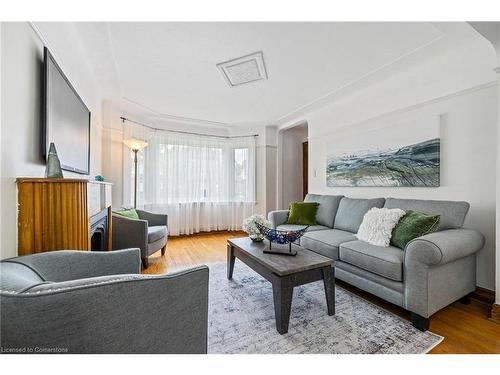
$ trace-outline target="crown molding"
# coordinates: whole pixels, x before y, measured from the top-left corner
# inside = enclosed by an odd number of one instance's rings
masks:
[[[170,121],[178,123],[189,124],[204,126],[229,129],[234,127],[229,124],[220,122],[208,120],[178,116],[166,114],[162,114],[157,116],[149,116],[148,118],[154,121]]]
[[[404,107],[391,111],[379,114],[369,118],[364,119],[360,121],[350,124],[345,124],[333,130],[328,131],[324,133],[316,135],[314,138],[323,137],[327,134],[355,126],[362,126],[362,125],[370,122],[392,117],[393,116],[418,109],[427,106],[446,100],[468,94],[485,89],[497,86],[497,81],[491,81],[485,83],[448,94],[442,95],[438,97],[433,98],[426,101]]]
[[[384,64],[378,68],[374,69],[336,89],[331,91],[288,113],[280,117],[276,121],[272,122],[279,125],[283,125],[299,121],[299,117],[330,103],[345,90],[352,88],[355,85],[361,83],[365,79],[369,78],[377,73],[382,72],[396,63],[429,46],[442,39],[446,34],[434,25],[433,25],[440,33],[440,35],[412,50],[405,53],[393,60]]]
[[[189,124],[204,126],[222,128],[228,129],[231,128],[231,124],[210,120],[198,118],[194,118],[174,115],[163,113],[157,111],[152,108],[138,102],[126,97],[122,97],[122,100],[146,110],[152,114],[146,117],[153,121],[170,121],[178,123]]]

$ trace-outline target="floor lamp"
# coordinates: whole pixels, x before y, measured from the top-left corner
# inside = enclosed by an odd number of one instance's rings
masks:
[[[137,194],[138,174],[138,167],[137,163],[138,163],[137,153],[141,150],[148,146],[148,143],[142,140],[137,139],[133,138],[128,139],[124,140],[124,144],[130,149],[134,152],[134,204],[134,208],[138,207],[137,206]]]

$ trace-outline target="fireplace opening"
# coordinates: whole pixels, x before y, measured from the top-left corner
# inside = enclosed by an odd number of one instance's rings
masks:
[[[105,250],[105,242],[104,231],[100,230],[94,232],[91,237],[91,250],[94,251],[101,251]]]
[[[107,210],[104,210],[99,213],[95,215],[91,218],[91,234],[90,247],[92,251],[103,251],[107,250],[107,233],[108,229],[107,227],[108,219]]]

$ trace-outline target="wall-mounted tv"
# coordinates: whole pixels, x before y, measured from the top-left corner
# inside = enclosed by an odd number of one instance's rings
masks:
[[[42,119],[44,131],[43,142],[44,159],[47,155],[50,143],[54,143],[60,160],[62,169],[82,174],[89,174],[90,170],[90,111],[60,68],[47,48],[44,48],[44,72],[42,114]]]

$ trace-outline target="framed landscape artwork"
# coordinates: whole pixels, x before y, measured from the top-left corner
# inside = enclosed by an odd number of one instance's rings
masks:
[[[410,124],[398,125],[370,131],[359,134],[337,138],[331,136],[331,140],[327,145],[327,168],[326,172],[327,186],[332,187],[353,187],[370,186],[399,187],[440,187],[440,140],[439,117],[435,116]]]

